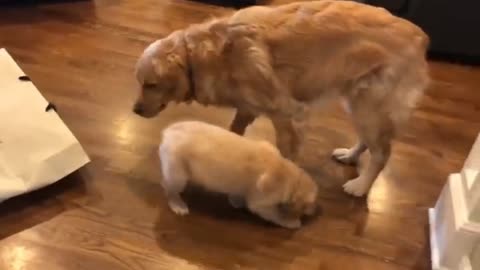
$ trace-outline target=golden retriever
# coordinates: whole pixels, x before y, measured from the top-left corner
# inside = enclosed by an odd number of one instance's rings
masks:
[[[159,149],[159,154],[162,166],[163,179],[162,184],[168,200],[169,206],[176,214],[184,215],[189,212],[187,205],[181,198],[180,194],[189,182],[199,185],[211,191],[229,195],[230,204],[235,207],[241,207],[244,200],[248,209],[265,219],[281,226],[294,229],[300,227],[302,215],[313,215],[316,208],[317,186],[307,173],[290,161],[284,158],[275,147],[268,142],[248,139],[219,127],[197,121],[186,121],[173,124],[163,131],[163,139]]]
[[[382,9],[350,1],[330,1],[326,0],[294,3],[275,7],[257,6],[237,11],[230,16],[213,20],[176,31],[148,46],[138,61],[136,75],[142,89],[133,111],[145,117],[155,116],[171,101],[181,102],[194,100],[200,103],[234,107],[238,110],[230,129],[241,135],[247,126],[260,114],[265,114],[271,119],[276,130],[278,148],[285,157],[294,158],[302,138],[301,130],[293,122],[301,122],[313,106],[319,106],[322,101],[340,97],[347,106],[359,137],[358,143],[350,149],[335,149],[332,156],[342,163],[355,163],[363,152],[369,148],[371,159],[365,170],[356,178],[349,181],[343,186],[345,191],[356,196],[364,196],[389,159],[392,139],[398,129],[408,118],[409,114],[429,82],[428,67],[425,56],[429,41],[428,36],[417,26]]]

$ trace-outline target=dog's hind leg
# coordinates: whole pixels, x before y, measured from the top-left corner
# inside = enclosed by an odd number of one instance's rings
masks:
[[[344,164],[349,165],[356,165],[362,153],[363,153],[367,150],[367,146],[363,141],[359,140],[355,145],[350,148],[339,148],[335,149],[332,153],[332,157],[337,161]],[[351,110],[350,106],[347,101],[343,100],[342,104],[349,115],[351,115]]]
[[[377,137],[378,141],[374,143],[374,139],[367,139],[368,143],[370,144],[369,148],[371,153],[371,159],[368,164],[365,170],[356,178],[348,181],[343,187],[346,192],[352,195],[357,196],[363,196],[367,194],[371,187],[373,183],[385,166],[389,158],[391,149],[391,139],[384,136],[381,136],[384,138]],[[370,137],[375,139],[375,136]]]
[[[353,121],[359,136],[360,141],[357,145],[346,151],[340,150],[336,150],[337,159],[343,159],[347,162],[357,161],[360,154],[368,148],[371,154],[371,158],[368,164],[358,177],[349,181],[343,186],[345,191],[350,194],[356,196],[362,196],[368,193],[373,183],[385,166],[390,156],[391,148],[391,143],[394,133],[394,124],[389,114],[381,111],[382,105],[380,100],[375,99],[374,95],[378,89],[365,89],[365,91],[354,98],[350,100]]]
[[[170,209],[175,213],[179,215],[185,215],[189,213],[189,210],[187,205],[183,200],[180,195],[185,188],[187,184],[189,177],[184,165],[180,160],[176,159],[172,153],[169,153],[160,147],[160,155],[162,162],[162,169],[163,177],[162,186],[165,192]]]
[[[367,146],[371,154],[371,158],[365,170],[363,170],[358,178],[348,181],[344,186],[344,190],[348,193],[357,196],[363,196],[368,192],[373,183],[385,166],[391,154],[391,142],[396,131],[402,128],[410,117],[412,110],[422,94],[429,81],[426,62],[421,62],[419,67],[414,66],[400,72],[390,72],[386,70],[378,72],[369,76],[363,85],[364,87],[356,89],[350,93],[348,99],[353,121],[360,138],[361,143]],[[352,150],[354,154],[360,152],[362,146]],[[395,77],[394,74],[401,74],[401,78]]]

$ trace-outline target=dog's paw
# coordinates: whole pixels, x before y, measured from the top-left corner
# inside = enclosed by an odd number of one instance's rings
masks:
[[[332,153],[332,157],[339,162],[345,164],[349,165],[353,165],[357,163],[357,158],[351,150],[352,149],[342,148],[336,148]]]
[[[182,216],[189,214],[189,209],[187,205],[183,202],[179,201],[169,201],[169,206],[172,211],[176,214]]]
[[[229,196],[229,201],[232,207],[237,208],[243,208],[245,205],[245,200],[243,198],[236,196]]]
[[[349,194],[354,196],[361,197],[367,194],[370,188],[370,184],[368,181],[364,181],[362,178],[358,177],[349,181],[343,185],[344,191]]]

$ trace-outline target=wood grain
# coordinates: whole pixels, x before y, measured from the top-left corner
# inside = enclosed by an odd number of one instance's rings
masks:
[[[204,19],[229,12],[229,8],[199,2],[139,0],[98,0],[1,7],[0,26],[0,48],[5,46],[49,101],[57,105],[58,112],[80,141],[93,160],[89,165],[51,187],[0,204],[0,269],[10,270],[63,269],[223,269],[430,269],[427,223],[427,209],[433,206],[448,174],[459,170],[480,127],[480,68],[431,61],[433,83],[414,116],[407,130],[395,141],[393,157],[367,200],[352,198],[342,192],[341,184],[356,174],[355,168],[342,166],[331,161],[329,154],[334,147],[351,145],[355,139],[352,126],[336,103],[313,115],[307,125],[308,138],[303,146],[302,163],[315,177],[321,188],[322,215],[309,221],[301,230],[293,232],[268,225],[248,213],[231,209],[224,197],[191,190],[186,194],[193,213],[186,217],[177,217],[168,210],[159,185],[160,173],[155,151],[160,139],[160,132],[168,123],[186,119],[197,119],[227,127],[233,117],[231,109],[180,105],[170,107],[156,119],[146,120],[135,116],[131,111],[137,87],[133,75],[135,60],[147,44],[173,30]],[[260,118],[248,129],[248,136],[273,139],[272,123]]]

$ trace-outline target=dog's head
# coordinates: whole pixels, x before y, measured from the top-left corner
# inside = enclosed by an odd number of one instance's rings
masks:
[[[280,204],[279,207],[280,211],[286,216],[297,218],[305,215],[307,216],[311,216],[315,214],[317,209],[317,204],[318,188],[314,181],[307,173],[300,169],[300,174],[298,178],[294,182],[286,201]]]
[[[154,42],[147,47],[138,61],[136,67],[136,76],[137,80],[140,85],[140,92],[133,109],[135,113],[143,117],[153,117],[163,110],[169,102],[174,101],[178,102],[187,100],[190,90],[190,83],[188,77],[185,42],[181,31],[177,31],[165,38]]]
[[[192,60],[197,64],[202,63],[202,69],[206,69],[214,63],[223,63],[223,54],[228,53],[234,43],[243,44],[235,41],[245,37],[250,37],[256,34],[256,28],[242,24],[229,25],[224,19],[215,19],[202,24],[192,25],[185,29],[174,32],[164,39],[158,40],[147,47],[138,61],[136,68],[136,76],[141,88],[140,94],[134,107],[134,112],[144,117],[153,117],[163,110],[169,102],[189,102],[196,98],[194,93]],[[214,65],[214,69],[222,69]]]

